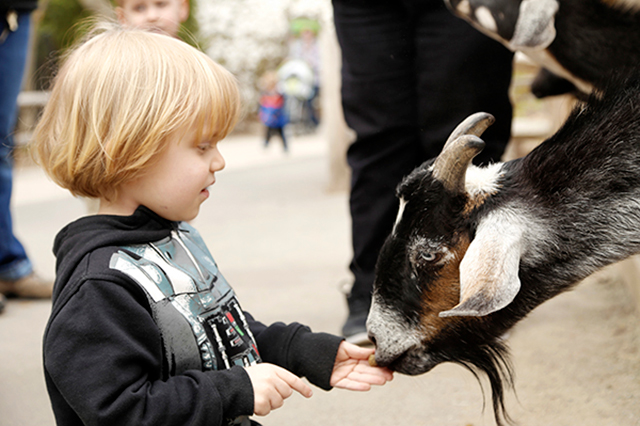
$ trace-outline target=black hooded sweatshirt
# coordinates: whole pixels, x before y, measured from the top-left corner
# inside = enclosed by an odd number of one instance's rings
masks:
[[[55,239],[54,250],[57,260],[52,312],[44,334],[44,365],[46,382],[57,424],[66,426],[77,425],[224,425],[238,423],[253,413],[253,388],[244,367],[262,361],[278,365],[326,390],[330,389],[329,381],[341,338],[323,333],[313,333],[304,325],[276,323],[266,327],[241,310],[233,292],[219,272],[197,232],[186,223],[167,221],[143,206],[129,217],[101,215],[84,217],[64,227]]]

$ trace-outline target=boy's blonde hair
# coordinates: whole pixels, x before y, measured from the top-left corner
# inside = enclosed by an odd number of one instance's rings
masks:
[[[31,151],[35,159],[55,182],[75,195],[112,200],[121,184],[139,176],[154,161],[167,145],[166,141],[183,131],[196,129],[197,140],[192,141],[197,144],[204,140],[221,140],[234,128],[239,117],[240,97],[235,78],[203,53],[176,39],[139,30],[124,29],[113,24],[102,24],[89,39],[70,54],[55,79],[50,99],[37,126]]]

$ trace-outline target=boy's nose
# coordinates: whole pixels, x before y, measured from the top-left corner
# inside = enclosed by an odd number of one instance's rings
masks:
[[[213,173],[214,172],[220,171],[224,169],[226,165],[224,158],[220,152],[216,147],[216,154],[213,158],[210,165],[210,169]]]
[[[148,8],[146,16],[148,21],[155,21],[159,19],[160,13],[159,9],[156,7],[152,6]]]

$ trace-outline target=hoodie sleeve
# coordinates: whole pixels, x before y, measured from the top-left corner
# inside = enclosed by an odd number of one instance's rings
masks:
[[[253,413],[253,389],[246,371],[240,367],[219,371],[191,371],[163,380],[160,374],[163,368],[162,342],[157,328],[145,304],[144,296],[127,287],[108,281],[92,280],[84,283],[50,323],[44,341],[44,359],[46,376],[58,423],[62,420],[55,406],[56,399],[65,401],[85,425],[221,425],[228,419]]]
[[[257,343],[263,361],[278,365],[301,377],[305,377],[313,384],[324,390],[331,390],[330,380],[339,346],[344,338],[325,333],[313,333],[309,327],[296,323],[286,324],[279,322],[267,326],[257,321],[249,314],[244,312]]]

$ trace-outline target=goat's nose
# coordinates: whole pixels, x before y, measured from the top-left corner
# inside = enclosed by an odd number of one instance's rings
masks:
[[[377,346],[375,335],[373,333],[369,332],[368,334],[368,338],[372,343],[375,346]]]

